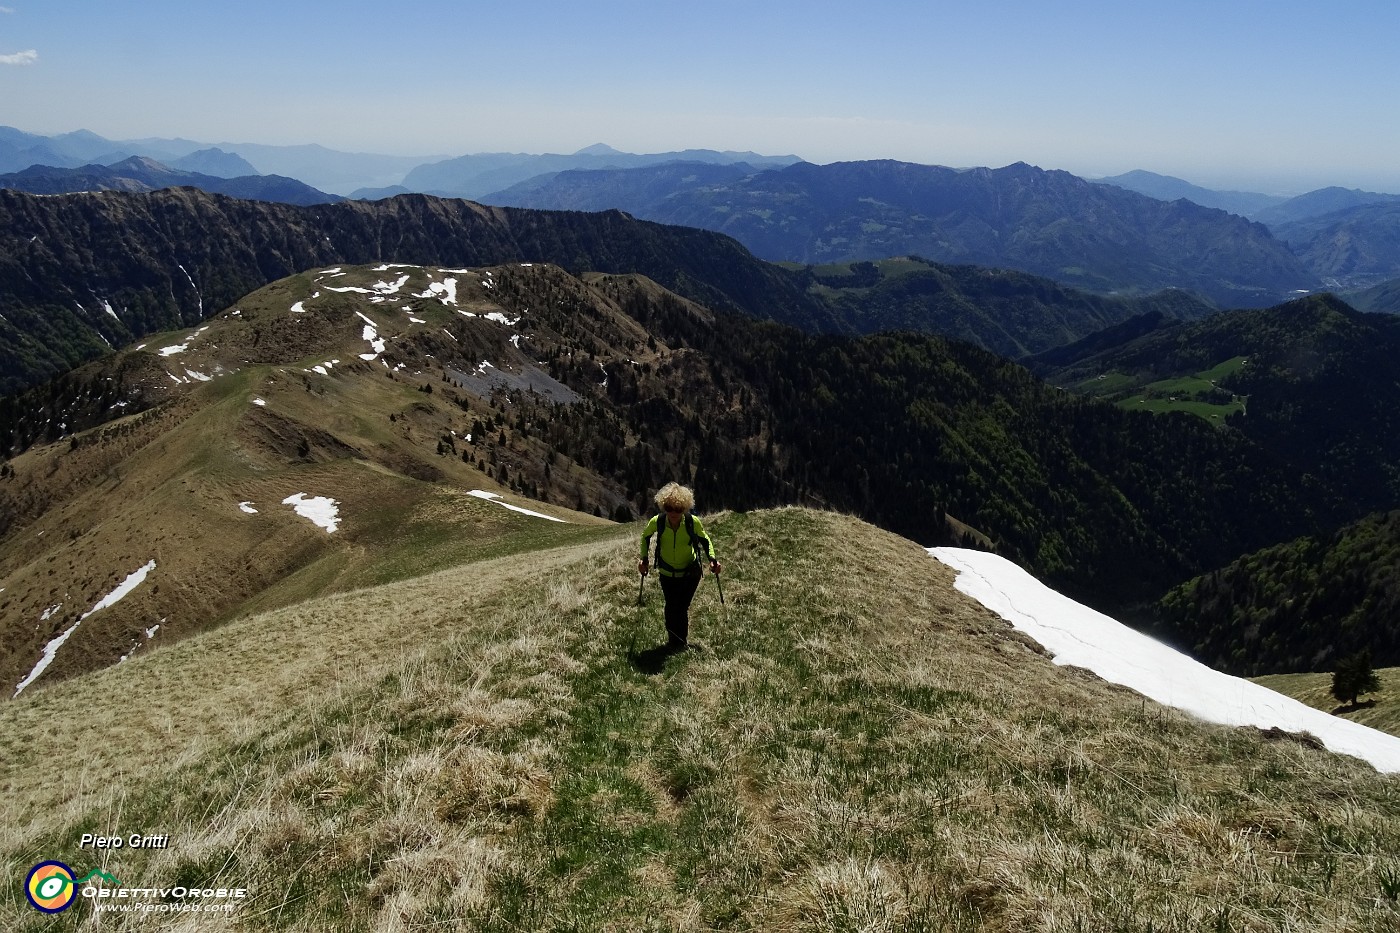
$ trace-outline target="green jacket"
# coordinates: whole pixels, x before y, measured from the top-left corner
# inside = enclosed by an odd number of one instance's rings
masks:
[[[650,541],[653,535],[658,533],[658,519],[661,519],[658,560],[656,569],[658,573],[667,576],[682,576],[697,559],[691,537],[687,529],[687,520],[683,517],[676,528],[672,529],[664,518],[653,515],[642,533],[640,547],[640,558],[644,561],[648,560]],[[707,553],[711,560],[717,559],[713,544],[698,517],[689,516],[702,555]]]

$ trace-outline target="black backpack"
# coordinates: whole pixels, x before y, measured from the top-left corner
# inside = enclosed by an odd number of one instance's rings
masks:
[[[709,542],[704,538],[696,535],[694,528],[694,519],[692,514],[687,512],[684,517],[685,526],[693,552],[697,561],[705,560],[709,555]],[[665,511],[657,513],[656,520],[656,535],[653,544],[653,556],[652,565],[658,569],[665,569],[673,572],[680,569],[663,563],[660,556],[660,536],[666,525]]]

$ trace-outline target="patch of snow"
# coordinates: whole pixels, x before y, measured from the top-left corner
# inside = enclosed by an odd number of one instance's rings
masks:
[[[242,512],[249,514],[258,514],[258,510],[252,506],[254,502],[250,501],[239,502],[239,507]]]
[[[1361,758],[1383,772],[1400,772],[1400,738],[1323,712],[1247,680],[1220,673],[1100,613],[1071,600],[1045,586],[1020,567],[999,556],[972,550],[942,547],[929,549],[930,554],[959,572],[955,586],[1044,646],[1057,664],[1084,667],[1108,681],[1126,686],[1156,701],[1214,723],[1312,733],[1331,751]]]
[[[422,299],[437,299],[445,305],[455,306],[457,302],[457,279],[449,277],[440,282],[434,282],[430,283],[427,290],[413,296]]]
[[[63,603],[58,603],[50,607],[43,612],[41,616],[41,622],[46,621],[62,608]]]
[[[187,375],[201,382],[208,382],[212,381],[212,377],[187,368],[185,371]]]
[[[506,509],[530,516],[537,517],[560,523],[568,523],[562,519],[500,501],[502,497],[498,494],[481,490],[471,490],[468,495],[488,501],[492,501]]]
[[[520,320],[519,316],[513,320],[507,318],[502,312],[491,312],[484,316],[489,320],[512,327],[517,325]]]
[[[326,286],[327,289],[334,292],[346,293],[374,294],[371,290],[366,288],[355,286],[338,287]]]
[[[320,496],[309,498],[303,493],[298,493],[283,499],[283,504],[292,505],[297,514],[311,521],[329,533],[335,533],[340,521],[338,503],[334,499]]]
[[[456,337],[454,336],[448,331],[444,327],[443,332],[444,333],[456,342],[458,342]]]
[[[16,697],[45,671],[55,658],[59,649],[73,634],[84,620],[99,611],[115,604],[128,595],[145,580],[150,571],[157,567],[154,558],[129,575],[116,588],[101,599],[67,629],[48,643],[45,647],[41,657],[28,676],[17,684],[14,695]]]
[[[120,321],[119,317],[112,307],[109,301],[103,299],[102,303],[105,311],[116,320]]]
[[[373,321],[362,314],[358,315],[366,322],[362,332],[362,339],[369,343],[372,352],[358,354],[362,360],[372,361],[385,351],[386,341],[378,335],[377,326]]]
[[[169,346],[163,348],[158,351],[161,356],[168,357],[183,352],[188,349],[189,344],[188,340],[186,343]]]
[[[395,283],[383,282],[377,282],[373,287],[375,291],[381,295],[391,295],[396,294],[410,279],[410,274],[404,274]]]
[[[267,403],[265,400],[259,397],[252,398],[252,404],[262,407],[265,407]]]
[[[305,313],[306,310],[302,301],[297,301],[290,309],[292,313],[297,314]]]

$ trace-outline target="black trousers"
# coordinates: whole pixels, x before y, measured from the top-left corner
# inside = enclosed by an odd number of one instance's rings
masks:
[[[670,647],[684,647],[688,642],[688,612],[701,580],[702,573],[698,564],[694,564],[690,571],[681,576],[675,577],[658,574],[664,597],[665,606],[664,613]]]

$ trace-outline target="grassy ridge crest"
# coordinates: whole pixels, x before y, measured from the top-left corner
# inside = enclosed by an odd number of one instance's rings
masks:
[[[1207,726],[1050,660],[1006,624],[952,589],[953,573],[912,543],[836,513],[783,509],[708,517],[726,567],[724,607],[706,579],[691,617],[701,650],[665,659],[652,649],[662,639],[658,591],[639,607],[632,564],[638,525],[598,529],[594,540],[465,563],[427,575],[248,616],[117,667],[54,684],[0,708],[5,818],[0,843],[8,896],[0,907],[6,930],[47,930],[51,921],[25,906],[18,888],[30,864],[60,858],[83,872],[98,863],[126,885],[231,885],[251,890],[235,929],[505,929],[978,930],[1379,930],[1400,920],[1400,784],[1357,761],[1251,731]],[[165,850],[78,851],[80,833],[169,833]],[[104,914],[104,929],[151,929],[152,917]],[[92,905],[79,903],[68,916],[90,926]]]

